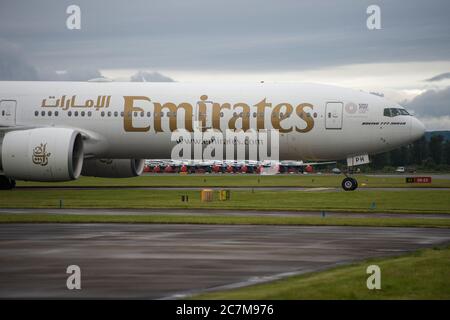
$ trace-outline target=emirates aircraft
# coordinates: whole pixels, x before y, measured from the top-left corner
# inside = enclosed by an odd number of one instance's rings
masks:
[[[241,84],[140,83],[100,82],[0,82],[0,182],[2,188],[14,188],[16,180],[41,181],[65,181],[77,179],[80,175],[102,177],[132,177],[142,174],[145,159],[170,159],[179,141],[173,138],[173,133],[182,130],[195,135],[194,123],[199,123],[201,132],[216,131],[255,131],[276,130],[279,134],[279,160],[316,161],[330,161],[347,159],[348,168],[369,162],[369,156],[399,147],[417,140],[424,134],[425,126],[400,105],[376,95],[359,91],[318,84],[271,84],[267,83]],[[358,182],[347,173],[342,183],[344,190],[355,190]]]

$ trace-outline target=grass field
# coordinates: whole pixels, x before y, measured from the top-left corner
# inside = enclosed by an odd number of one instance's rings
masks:
[[[450,191],[446,190],[370,191],[340,192],[271,191],[257,190],[253,191],[231,191],[231,201],[218,201],[218,192],[215,193],[215,202],[200,202],[200,191],[121,189],[94,189],[88,190],[78,189],[72,190],[62,189],[14,189],[16,190],[0,191],[0,208],[59,208],[61,199],[64,208],[164,208],[221,209],[264,210],[329,211],[362,212],[423,213],[450,213]],[[181,195],[189,195],[189,202],[181,202]]]
[[[193,297],[195,299],[287,299],[446,299],[450,299],[450,247],[440,249],[428,249],[399,257],[383,259],[375,259],[338,268],[327,271],[296,276],[265,284],[257,285],[234,290],[207,294]],[[379,265],[381,272],[381,290],[368,290],[366,286],[367,275],[366,267],[373,264]]]
[[[360,226],[383,227],[423,227],[450,228],[450,219],[425,219],[415,218],[411,219],[405,218],[364,218],[320,217],[277,217],[269,216],[265,217],[255,216],[218,216],[196,215],[88,215],[53,214],[0,214],[0,223],[150,223],[165,224],[169,223],[176,224],[225,224],[230,225],[234,224],[247,225],[294,225],[317,226]]]
[[[112,186],[142,187],[146,186],[163,187],[256,187],[279,187],[283,186],[292,187],[340,187],[344,175],[276,175],[272,176],[229,174],[226,175],[148,175],[132,178],[115,179],[84,177],[74,181],[59,183],[45,183],[18,181],[16,186],[71,186],[75,187],[90,186]],[[445,187],[450,188],[450,179],[433,179],[432,184],[405,184],[405,177],[376,177],[372,176],[356,175],[359,183],[360,187],[430,187],[436,188]]]

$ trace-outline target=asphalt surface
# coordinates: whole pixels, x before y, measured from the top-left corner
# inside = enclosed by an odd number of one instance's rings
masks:
[[[450,219],[450,208],[448,213],[439,213],[435,214],[429,213],[382,213],[378,212],[368,213],[357,213],[333,212],[321,211],[313,212],[291,211],[276,211],[272,210],[268,211],[258,210],[241,210],[209,209],[119,209],[87,208],[77,209],[62,209],[40,208],[30,208],[10,209],[0,208],[0,214],[53,214],[76,215],[136,215],[140,216],[147,215],[164,215],[189,216],[193,215],[218,216],[253,216],[298,217],[337,217],[360,218],[396,218],[409,219],[413,218],[436,219]]]
[[[0,229],[0,298],[120,298],[171,299],[202,292],[242,286],[271,280],[290,275],[326,269],[338,265],[371,257],[397,255],[412,250],[450,243],[450,229],[416,228],[324,227],[274,226],[174,225],[132,224],[1,224]],[[68,265],[78,265],[81,269],[81,290],[67,290],[66,285]]]
[[[88,187],[82,186],[72,186],[68,187],[62,186],[27,186],[29,187],[17,186],[16,190],[32,190],[36,189],[41,190],[118,190],[122,189],[141,190],[174,190],[197,191],[204,189],[221,190],[225,189],[239,191],[249,191],[253,190],[264,191],[290,191],[313,192],[346,192],[340,187],[292,187],[288,186],[282,187],[182,187],[159,187],[137,186],[92,186]],[[413,190],[418,191],[449,191],[450,188],[432,187],[361,187],[356,190],[359,191],[409,191]]]

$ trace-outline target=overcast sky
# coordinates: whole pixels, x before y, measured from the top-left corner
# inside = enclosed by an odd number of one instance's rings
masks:
[[[345,1],[229,0],[223,1],[205,0],[87,1],[12,1],[0,0],[0,80],[84,80],[104,76],[117,80],[150,81],[293,81],[326,83],[383,93],[388,97],[413,109],[426,123],[429,129],[450,129],[450,0],[368,1]],[[381,8],[381,30],[369,30],[366,25],[366,8],[375,3]],[[74,4],[81,8],[81,30],[70,30],[66,28],[67,7]]]

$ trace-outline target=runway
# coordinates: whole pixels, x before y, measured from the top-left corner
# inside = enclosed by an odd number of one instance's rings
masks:
[[[363,218],[391,218],[414,219],[420,218],[427,219],[450,219],[450,208],[448,213],[382,213],[378,212],[368,213],[347,212],[307,211],[280,211],[272,210],[268,211],[260,210],[249,210],[207,209],[110,209],[98,208],[64,209],[42,208],[24,208],[16,209],[0,208],[0,214],[53,214],[76,215],[135,215],[139,216],[146,215],[154,215],[199,216],[255,216],[266,217],[270,216],[281,217],[318,217]]]
[[[321,227],[277,226],[115,224],[1,224],[0,229],[0,298],[115,298],[172,299],[207,291],[236,287],[271,280],[290,275],[325,269],[338,265],[367,258],[394,255],[417,249],[450,243],[450,229],[418,228]],[[66,268],[70,265],[78,265],[81,269],[81,290],[66,290]]]

